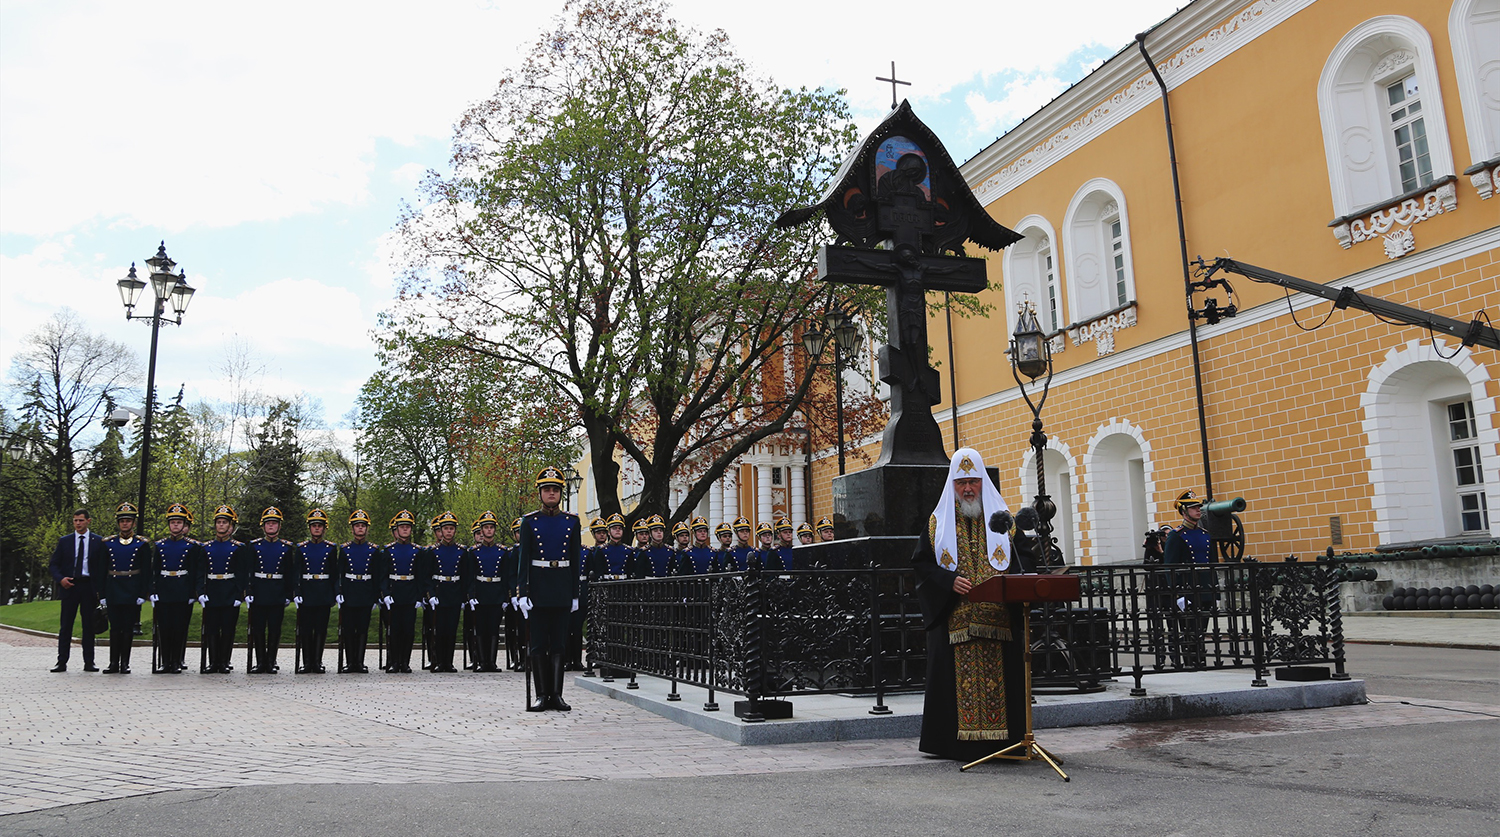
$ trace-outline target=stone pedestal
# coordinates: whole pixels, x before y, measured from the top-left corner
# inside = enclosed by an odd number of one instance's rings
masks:
[[[920,536],[942,493],[948,472],[948,465],[916,465],[885,464],[834,478],[832,484],[835,536],[840,539],[867,536]],[[990,478],[998,484],[998,470],[987,467]]]

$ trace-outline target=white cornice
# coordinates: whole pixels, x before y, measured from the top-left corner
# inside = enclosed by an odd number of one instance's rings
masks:
[[[1133,42],[1100,67],[960,167],[982,205],[991,203],[1157,99],[1160,92]],[[1169,88],[1175,88],[1307,6],[1315,0],[1260,0],[1243,6],[1243,0],[1198,0],[1160,24],[1146,42]]]

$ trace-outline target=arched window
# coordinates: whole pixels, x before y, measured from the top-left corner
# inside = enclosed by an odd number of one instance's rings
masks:
[[[1449,27],[1457,82],[1469,147],[1471,168],[1466,170],[1482,198],[1488,199],[1495,191],[1495,161],[1500,158],[1500,0],[1457,0],[1451,9]]]
[[[1151,446],[1139,428],[1127,421],[1115,420],[1102,427],[1090,441],[1084,460],[1087,479],[1086,497],[1090,511],[1090,536],[1096,563],[1139,562],[1143,557],[1141,547],[1144,533],[1150,525],[1150,501],[1154,488],[1151,478]]]
[[[1390,15],[1369,19],[1346,34],[1329,56],[1319,81],[1318,100],[1335,216],[1341,218],[1379,205],[1455,174],[1430,36],[1419,24],[1407,17]]]
[[[1013,228],[1025,238],[1004,250],[1003,272],[1005,297],[1011,332],[1015,329],[1019,307],[1024,300],[1034,303],[1043,330],[1050,334],[1064,327],[1067,323],[1056,254],[1056,236],[1051,225],[1042,216],[1032,215],[1022,220]]]
[[[1053,534],[1067,564],[1076,566],[1079,562],[1081,531],[1081,522],[1075,497],[1074,478],[1077,464],[1066,444],[1051,437],[1043,459],[1047,492],[1058,510],[1052,522]],[[1020,476],[1022,496],[1013,509],[1032,504],[1037,489],[1035,453],[1029,449],[1023,458]]]
[[[1117,185],[1107,179],[1097,178],[1086,183],[1074,196],[1064,221],[1063,243],[1066,269],[1068,306],[1073,322],[1081,324],[1135,300],[1128,218],[1123,194]]]

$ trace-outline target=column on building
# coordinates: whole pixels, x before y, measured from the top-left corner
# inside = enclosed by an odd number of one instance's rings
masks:
[[[773,522],[772,486],[769,466],[755,464],[755,474],[757,493],[757,513],[756,524]]]
[[[723,495],[725,478],[721,477],[713,482],[708,491],[708,517],[711,529],[725,520],[723,513]]]
[[[808,517],[806,503],[805,476],[804,466],[800,464],[792,464],[787,467],[790,473],[789,480],[791,519],[794,525],[808,522]]]
[[[737,460],[727,469],[721,481],[723,486],[722,503],[722,521],[732,522],[740,515],[739,508],[739,484],[740,466]]]

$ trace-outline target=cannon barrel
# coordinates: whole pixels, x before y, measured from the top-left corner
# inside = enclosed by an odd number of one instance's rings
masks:
[[[1246,501],[1239,496],[1231,500],[1213,501],[1205,504],[1205,512],[1216,517],[1226,517],[1231,514],[1244,511],[1247,507]]]

